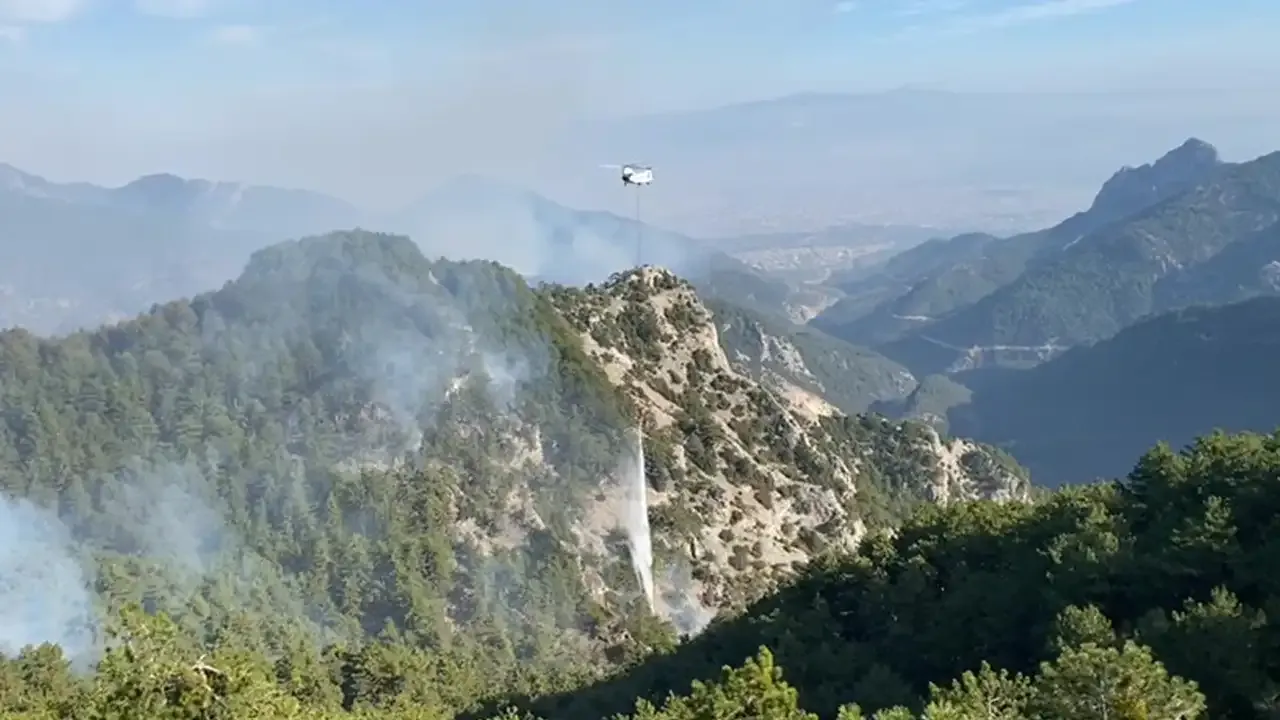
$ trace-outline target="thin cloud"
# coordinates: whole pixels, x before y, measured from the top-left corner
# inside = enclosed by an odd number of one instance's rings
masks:
[[[858,3],[853,0],[842,0],[841,2],[837,2],[833,7],[833,12],[837,14],[845,14],[853,11],[858,8]]]
[[[180,19],[187,19],[203,17],[211,13],[214,8],[214,0],[134,0],[135,10],[140,14]]]
[[[255,46],[261,44],[265,38],[266,28],[261,26],[240,24],[219,25],[210,31],[209,39],[217,45],[240,47]]]
[[[954,20],[951,25],[946,24],[946,20],[955,18],[959,13],[971,5],[971,0],[905,0],[895,6],[895,14],[906,23],[886,38],[891,41],[909,41],[940,32],[947,32],[942,28],[953,29]]]
[[[0,25],[0,42],[15,44],[22,42],[25,38],[25,28],[18,26],[14,26]]]
[[[0,20],[16,23],[54,23],[66,21],[78,15],[86,6],[86,0],[0,0]]]
[[[951,29],[956,32],[972,32],[987,29],[996,29],[1020,25],[1032,22],[1060,19],[1109,9],[1133,3],[1138,0],[1043,0],[1039,2],[1026,3],[983,15],[972,15],[961,18]]]
[[[898,6],[898,15],[910,17],[944,15],[955,13],[965,8],[969,4],[968,0],[911,0]]]

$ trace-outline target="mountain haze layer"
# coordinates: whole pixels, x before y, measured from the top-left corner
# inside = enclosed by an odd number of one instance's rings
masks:
[[[944,342],[973,341],[977,344],[1005,344],[1032,345],[1053,340],[1067,345],[1106,337],[1154,309],[1153,287],[1173,270],[1204,262],[1231,244],[1280,220],[1280,152],[1248,162],[1222,168],[1192,188],[1124,219],[1087,232],[1063,247],[1060,254],[1031,269],[1012,283],[976,303],[974,307],[930,329],[930,335]],[[1067,303],[1058,289],[1079,293],[1075,303]]]
[[[780,334],[806,338],[800,345],[824,356],[818,374],[832,388],[856,382],[836,400],[843,409],[860,411],[873,401],[898,398],[911,389],[911,378],[879,371],[893,364],[866,349],[842,347],[817,333],[794,328],[824,302],[824,289],[764,273],[706,243],[607,213],[572,210],[523,189],[475,176],[458,177],[415,204],[391,214],[372,216],[342,202],[320,194],[155,175],[112,190],[85,184],[58,185],[8,167],[0,194],[0,222],[6,262],[0,268],[0,322],[40,331],[66,330],[103,321],[118,321],[157,302],[217,286],[234,276],[253,252],[279,238],[356,225],[413,228],[413,240],[426,255],[502,261],[532,281],[582,284],[643,261],[667,266],[696,282],[702,294],[716,299],[729,314],[745,309],[764,319]],[[797,372],[813,374],[813,368],[797,368]]]
[[[581,284],[641,262],[659,263],[694,276],[704,272],[712,250],[688,238],[607,213],[570,210],[528,191],[473,176],[457,177],[408,207],[389,213],[367,213],[335,198],[312,192],[152,175],[114,189],[81,183],[57,184],[3,165],[0,170],[0,234],[6,256],[0,276],[4,297],[0,310],[0,326],[22,325],[41,331],[64,331],[126,317],[172,297],[192,294],[232,279],[254,251],[279,240],[359,227],[410,234],[429,256],[500,261],[533,278]],[[718,263],[736,263],[722,254]]]
[[[905,398],[877,398],[870,409],[930,423],[940,429],[994,443],[1028,465],[1039,482],[1055,485],[1123,475],[1131,458],[1158,441],[1184,443],[1214,429],[1267,431],[1280,422],[1269,401],[1274,383],[1264,369],[1270,367],[1269,324],[1280,287],[1280,154],[1272,153],[1244,163],[1223,163],[1212,146],[1192,138],[1149,165],[1119,170],[1100,190],[1089,208],[1046,230],[1003,239],[976,233],[919,245],[887,260],[875,272],[843,277],[844,298],[812,323],[842,338],[869,345],[908,368],[919,381]]]
[[[660,172],[663,199],[648,216],[660,224],[695,234],[730,236],[771,231],[813,230],[843,223],[901,225],[980,230],[1001,236],[1050,225],[1086,203],[1112,171],[1121,164],[1139,165],[1184,141],[1190,132],[1221,140],[1223,153],[1232,158],[1250,158],[1275,147],[1276,104],[1264,91],[1184,89],[1143,92],[953,92],[931,88],[909,87],[867,93],[803,93],[701,110],[629,118],[577,131],[560,147],[547,177],[566,167],[576,169],[563,179],[565,198],[580,206],[619,202],[613,189],[576,170],[602,160],[651,162]]]
[[[1068,349],[1107,338],[1145,316],[1198,303],[1223,303],[1273,291],[1269,240],[1280,217],[1280,185],[1276,152],[1242,163],[1223,163],[1212,146],[1192,138],[1147,166],[1121,169],[1101,188],[1090,208],[1047,230],[1005,238],[970,234],[913,248],[887,260],[877,272],[848,277],[840,286],[846,297],[812,321],[814,325],[852,343],[872,347],[903,364],[919,377],[991,365],[1032,366]]]
[[[1222,165],[1215,148],[1197,139],[1190,139],[1153,163],[1134,168],[1125,167],[1103,184],[1090,207],[1045,230],[1000,239],[984,234],[964,234],[946,242],[915,248],[893,258],[881,271],[869,279],[871,284],[891,279],[893,287],[903,288],[863,318],[837,307],[824,323],[831,331],[856,342],[873,345],[889,342],[919,331],[952,313],[978,302],[1043,263],[1053,261],[1057,254],[1085,240],[1087,235],[1198,185]],[[869,281],[853,283],[843,289],[855,298],[867,296]]]

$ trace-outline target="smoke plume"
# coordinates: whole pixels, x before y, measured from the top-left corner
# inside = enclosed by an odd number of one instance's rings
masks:
[[[77,549],[66,526],[54,514],[23,499],[13,499],[0,495],[0,654],[14,656],[26,646],[48,642],[60,645],[65,656],[75,662],[81,661],[95,652],[98,633],[97,615],[87,577],[80,564]]]

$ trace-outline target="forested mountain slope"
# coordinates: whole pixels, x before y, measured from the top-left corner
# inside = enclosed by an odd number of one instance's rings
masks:
[[[1094,346],[1078,348],[1033,369],[976,371],[954,377],[974,392],[946,412],[950,431],[999,445],[1030,468],[1038,483],[1049,485],[1086,482],[1123,473],[1136,452],[1161,440],[1180,445],[1214,429],[1265,431],[1280,425],[1280,373],[1280,297],[1261,297],[1232,305],[1185,309],[1143,321]]]
[[[1158,307],[1171,308],[1198,305],[1222,305],[1262,295],[1280,294],[1280,221],[1254,234],[1233,244],[1206,262],[1183,269],[1162,279],[1155,287],[1155,302]]]
[[[887,402],[901,399],[915,387],[915,378],[904,367],[873,351],[851,345],[812,327],[797,325],[711,297],[706,304],[713,313],[722,346],[731,359],[747,368],[753,377],[786,393],[794,393],[798,389],[815,394],[849,414],[865,412],[874,402]]]
[[[940,308],[925,316],[915,308],[908,309],[908,297],[922,292],[935,276],[969,267],[983,259],[985,247],[1000,239],[985,233],[968,233],[950,238],[935,238],[891,256],[874,269],[847,271],[832,278],[831,283],[844,292],[845,296],[814,318],[812,324],[839,337],[874,343],[881,341],[876,334],[868,331],[872,315],[888,316],[906,327],[914,327],[911,322],[931,321]]]
[[[635,710],[634,718],[671,720],[713,717],[813,719],[799,707],[826,718],[893,720],[988,720],[1133,718],[1258,720],[1276,716],[1280,694],[1276,668],[1280,586],[1269,559],[1280,549],[1276,525],[1280,502],[1280,434],[1205,437],[1180,455],[1160,446],[1143,455],[1124,481],[1070,489],[1033,503],[975,503],[925,509],[893,535],[865,544],[855,556],[819,563],[793,584],[749,609],[742,617],[716,624],[674,652],[655,656],[605,683],[530,702],[540,717],[576,720]],[[654,714],[647,704],[663,705],[668,692],[688,693]],[[762,645],[772,649],[733,671],[721,670],[755,656]]]
[[[1156,290],[1165,279],[1206,262],[1237,243],[1247,242],[1280,219],[1280,155],[1279,151],[1244,163],[1223,165],[1202,182],[1139,213],[1087,233],[991,294],[909,337],[880,348],[919,374],[958,369],[996,362],[1024,363],[1028,354],[1038,361],[1064,348],[1109,337],[1145,315],[1185,304],[1181,297],[1164,296]]]
[[[585,576],[562,546],[578,497],[595,492],[590,483],[568,484],[550,478],[603,478],[615,472],[626,408],[602,374],[590,364],[561,318],[509,271],[489,264],[428,263],[409,240],[385,236],[340,235],[272,247],[257,254],[241,278],[218,292],[164,305],[135,321],[50,341],[16,330],[0,337],[4,416],[3,481],[6,492],[57,512],[79,552],[98,553],[88,568],[86,605],[115,606],[130,599],[175,612],[188,630],[212,627],[236,614],[318,636],[363,637],[392,624],[406,637],[433,644],[483,623],[531,629],[550,611],[570,628],[585,625]],[[74,617],[48,618],[36,630],[70,633],[89,653],[77,606]],[[498,563],[493,542],[519,537]],[[53,592],[37,572],[28,592]],[[544,577],[537,587],[503,578]],[[75,556],[35,542],[38,549],[65,558]],[[583,649],[571,641],[560,650],[577,655]],[[506,505],[518,487],[523,504]],[[497,608],[515,609],[515,615],[496,617]]]
[[[864,543],[854,555],[824,558],[784,588],[680,646],[638,658],[604,679],[581,686],[540,683],[526,690],[495,682],[500,699],[461,718],[588,720],[823,719],[929,720],[1146,718],[1150,720],[1263,720],[1277,713],[1276,609],[1280,593],[1270,559],[1276,552],[1280,434],[1205,437],[1180,455],[1160,446],[1143,456],[1125,480],[1061,492],[1033,503],[962,503],[924,508],[895,532]],[[357,651],[333,647],[317,657],[300,648],[271,657],[252,650],[263,642],[243,626],[227,628],[204,649],[185,643],[165,617],[148,618],[134,612],[120,622],[129,644],[114,647],[91,677],[73,677],[54,648],[34,648],[0,665],[0,711],[22,720],[83,717],[194,720],[208,718],[443,720],[456,716],[438,698],[465,696],[433,652],[410,649],[393,633]]]
[[[0,556],[0,652],[15,653],[26,643],[55,640],[81,666],[99,656],[124,605],[168,613],[176,623],[171,635],[135,636],[127,651],[184,656],[220,639],[280,660],[304,702],[329,707],[411,698],[425,718],[464,710],[500,692],[542,692],[574,684],[674,642],[676,629],[698,630],[715,610],[730,610],[769,590],[822,550],[852,550],[870,530],[897,522],[915,505],[976,497],[1025,498],[1026,476],[1000,453],[963,441],[944,441],[925,426],[843,415],[814,397],[785,396],[755,382],[724,354],[710,313],[687,282],[652,267],[620,275],[601,286],[531,290],[517,274],[493,263],[428,261],[408,238],[352,231],[280,244],[257,252],[241,276],[218,291],[162,305],[133,321],[48,340],[17,329],[0,334],[0,533],[7,549]],[[648,611],[627,547],[637,516],[635,427],[642,427],[657,610]],[[379,680],[394,665],[416,676],[409,684]],[[312,684],[320,667],[348,680]],[[30,701],[3,695],[16,712]]]
[[[922,331],[931,324],[969,306],[1018,279],[1025,272],[1053,259],[1092,233],[1189,190],[1210,179],[1223,166],[1215,147],[1193,137],[1148,165],[1122,168],[1103,184],[1090,207],[1047,229],[1003,238],[980,234],[963,235],[903,252],[886,263],[882,273],[842,288],[854,298],[865,296],[869,288],[890,278],[897,281],[897,289],[872,309],[854,315],[835,308],[817,323],[839,336],[857,344],[879,345]]]

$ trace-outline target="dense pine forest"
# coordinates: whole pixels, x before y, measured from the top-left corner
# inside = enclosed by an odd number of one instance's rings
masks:
[[[720,620],[695,639],[619,663],[611,677],[579,686],[538,647],[512,648],[500,634],[426,638],[402,632],[391,622],[376,639],[353,646],[267,630],[245,617],[230,617],[209,637],[184,633],[179,619],[127,609],[113,622],[107,649],[92,673],[78,673],[60,647],[26,647],[0,670],[0,696],[7,718],[411,718],[488,717],[605,718],[620,712],[636,719],[870,717],[882,718],[1267,718],[1278,711],[1274,674],[1280,648],[1275,621],[1280,592],[1271,564],[1277,548],[1274,517],[1279,509],[1280,436],[1220,435],[1203,439],[1180,455],[1162,446],[1145,455],[1125,481],[1061,491],[1031,504],[970,503],[922,510],[895,533],[869,542],[857,554],[818,562],[789,587],[735,617]]]
[[[162,305],[133,321],[50,340],[17,329],[0,334],[0,655],[0,716],[29,719],[379,718],[719,719],[1245,718],[1278,717],[1280,584],[1270,566],[1280,551],[1280,436],[1211,435],[1181,453],[1157,446],[1121,481],[1063,490],[1029,501],[925,503],[904,463],[863,466],[895,500],[853,552],[824,552],[781,587],[686,636],[648,611],[617,536],[599,550],[582,540],[585,508],[624,451],[636,411],[565,321],[563,291],[530,289],[515,273],[491,263],[428,262],[404,237],[337,235],[260,250],[242,276],[217,292]],[[655,447],[648,477],[675,481]],[[648,326],[627,328],[641,355]]]

